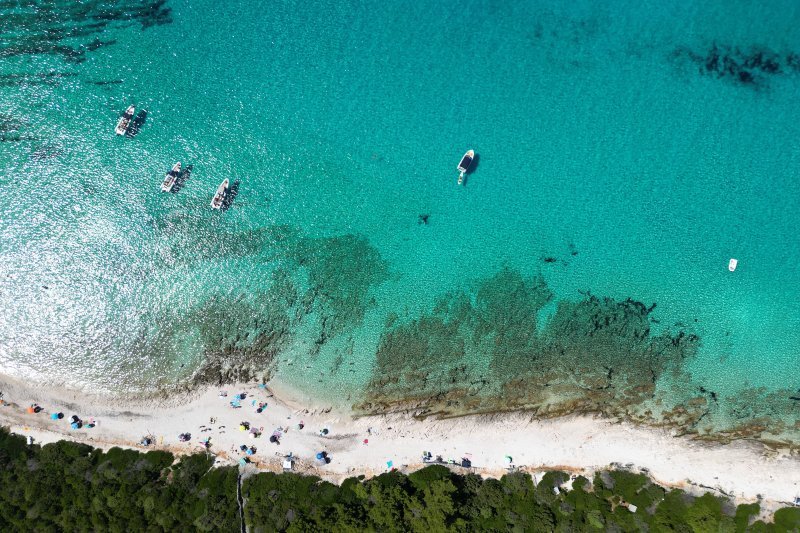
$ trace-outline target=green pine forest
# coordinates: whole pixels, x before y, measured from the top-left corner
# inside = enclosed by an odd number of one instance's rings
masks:
[[[371,479],[351,478],[338,485],[295,473],[260,473],[241,479],[241,510],[237,492],[240,480],[238,467],[212,468],[213,457],[201,454],[177,458],[165,451],[142,452],[112,448],[107,453],[87,445],[64,441],[42,446],[28,446],[24,438],[0,428],[0,531],[101,531],[105,532],[172,531],[243,531],[242,519],[249,532],[295,531],[334,532],[374,531],[378,532],[511,531],[572,531],[779,532],[800,532],[800,508],[781,508],[770,523],[757,520],[759,504],[737,506],[709,494],[696,498],[678,490],[667,490],[651,482],[645,475],[623,471],[603,471],[590,480],[579,476],[568,491],[556,488],[570,478],[565,472],[547,472],[536,486],[529,474],[514,471],[498,479],[485,479],[473,474],[460,475],[438,464],[407,475],[395,471]]]

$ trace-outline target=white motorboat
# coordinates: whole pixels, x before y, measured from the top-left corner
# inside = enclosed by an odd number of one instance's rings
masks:
[[[177,179],[180,174],[181,168],[181,163],[177,162],[168,173],[166,173],[164,180],[160,189],[164,192],[170,192],[172,189]]]
[[[114,132],[118,135],[124,135],[126,132],[134,115],[135,111],[135,105],[130,105],[119,119]]]
[[[211,207],[214,209],[219,209],[222,207],[223,203],[228,191],[229,187],[229,180],[226,178],[219,186],[211,202]]]
[[[474,150],[468,150],[464,155],[458,165],[457,169],[459,172],[458,184],[462,185],[464,181],[464,177],[466,173],[471,165],[474,158]]]

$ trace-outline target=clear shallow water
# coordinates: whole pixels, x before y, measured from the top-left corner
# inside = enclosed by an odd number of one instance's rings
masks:
[[[539,331],[548,347],[573,329],[547,330],[560,302],[582,302],[586,294],[658,304],[646,318],[653,332],[697,334],[697,347],[675,354],[677,368],[657,373],[663,401],[672,406],[714,390],[714,413],[722,422],[770,417],[797,421],[797,367],[800,357],[800,246],[794,223],[800,198],[797,95],[800,91],[800,37],[795,30],[800,14],[792,1],[756,7],[747,3],[617,3],[613,5],[467,2],[458,11],[437,2],[309,5],[299,2],[218,4],[170,1],[167,16],[137,15],[133,23],[112,22],[98,33],[61,40],[86,53],[78,57],[23,47],[51,21],[19,17],[3,58],[0,100],[5,142],[0,143],[3,279],[0,283],[0,362],[6,373],[114,391],[162,386],[187,377],[206,360],[262,368],[274,360],[279,376],[297,385],[347,402],[362,397],[368,382],[382,376],[405,383],[407,373],[467,364],[467,381],[504,379],[490,368],[507,365],[486,346],[514,351],[521,330]],[[509,325],[512,332],[475,333],[485,315],[445,313],[442,325],[414,329],[438,301],[463,290],[479,308],[481,287],[505,268],[544,281],[548,290],[530,295],[533,302],[552,292],[550,304],[522,306],[539,317]],[[442,345],[398,344],[409,356],[400,362],[375,356],[390,334],[408,323],[417,337],[441,338]],[[149,113],[136,138],[115,138],[112,131],[117,115],[131,102]],[[193,165],[192,174],[177,195],[158,192],[163,175],[176,160]],[[226,177],[241,184],[231,208],[219,214],[207,207],[216,185]],[[466,187],[456,187],[455,163],[468,147],[480,156]],[[594,352],[610,349],[583,331],[575,357],[591,368]],[[748,398],[748,413],[723,408],[728,398]],[[626,336],[616,350],[637,359],[638,350]],[[625,375],[635,383],[643,370],[634,362]],[[520,349],[534,362],[543,347]],[[726,271],[729,257],[740,259],[736,273]],[[507,284],[499,300],[514,294]]]

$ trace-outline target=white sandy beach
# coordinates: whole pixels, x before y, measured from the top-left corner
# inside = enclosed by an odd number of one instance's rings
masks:
[[[29,387],[5,377],[0,380],[5,405],[0,408],[0,423],[19,435],[32,436],[38,444],[66,438],[106,449],[112,446],[144,448],[137,444],[146,434],[155,437],[152,448],[167,449],[178,454],[203,450],[200,440],[210,437],[210,452],[216,454],[221,463],[234,463],[244,456],[238,449],[242,444],[258,448],[251,458],[254,466],[265,470],[280,471],[283,456],[291,451],[297,459],[295,471],[315,474],[334,482],[358,474],[374,475],[388,470],[387,461],[404,471],[422,467],[422,451],[459,461],[466,456],[480,474],[498,477],[508,470],[508,456],[513,457],[513,465],[532,473],[555,468],[591,476],[593,470],[615,463],[646,470],[658,483],[696,491],[703,486],[719,495],[721,491],[735,498],[738,503],[756,501],[760,494],[764,510],[788,505],[800,492],[800,458],[785,452],[773,452],[756,443],[738,442],[727,445],[699,443],[684,437],[673,437],[666,431],[615,423],[584,416],[538,421],[523,413],[419,421],[407,416],[390,416],[353,418],[347,413],[329,408],[273,383],[264,388],[254,384],[224,387],[228,397],[219,398],[220,389],[208,389],[187,397],[125,405],[113,401],[50,387]],[[75,413],[86,423],[94,417],[96,427],[70,430],[69,418]],[[238,428],[242,420],[263,431],[259,438],[251,438]],[[231,408],[230,401],[241,391],[248,395],[239,408]],[[285,428],[279,446],[268,441],[276,428]],[[332,461],[325,466],[314,460],[319,451],[326,451]],[[33,402],[45,409],[36,415],[25,412]],[[178,434],[191,432],[191,443],[179,443]],[[268,402],[262,414],[255,413],[258,402]],[[64,412],[63,420],[50,420],[52,412]],[[319,435],[322,428],[330,430],[327,436]]]

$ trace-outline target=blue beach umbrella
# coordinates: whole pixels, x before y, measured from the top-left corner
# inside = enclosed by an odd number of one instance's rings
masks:
[[[74,429],[79,429],[79,423],[77,422],[72,422],[71,424],[71,428]]]
[[[316,458],[319,460],[323,459],[324,456],[322,452],[320,452],[316,454]]]

